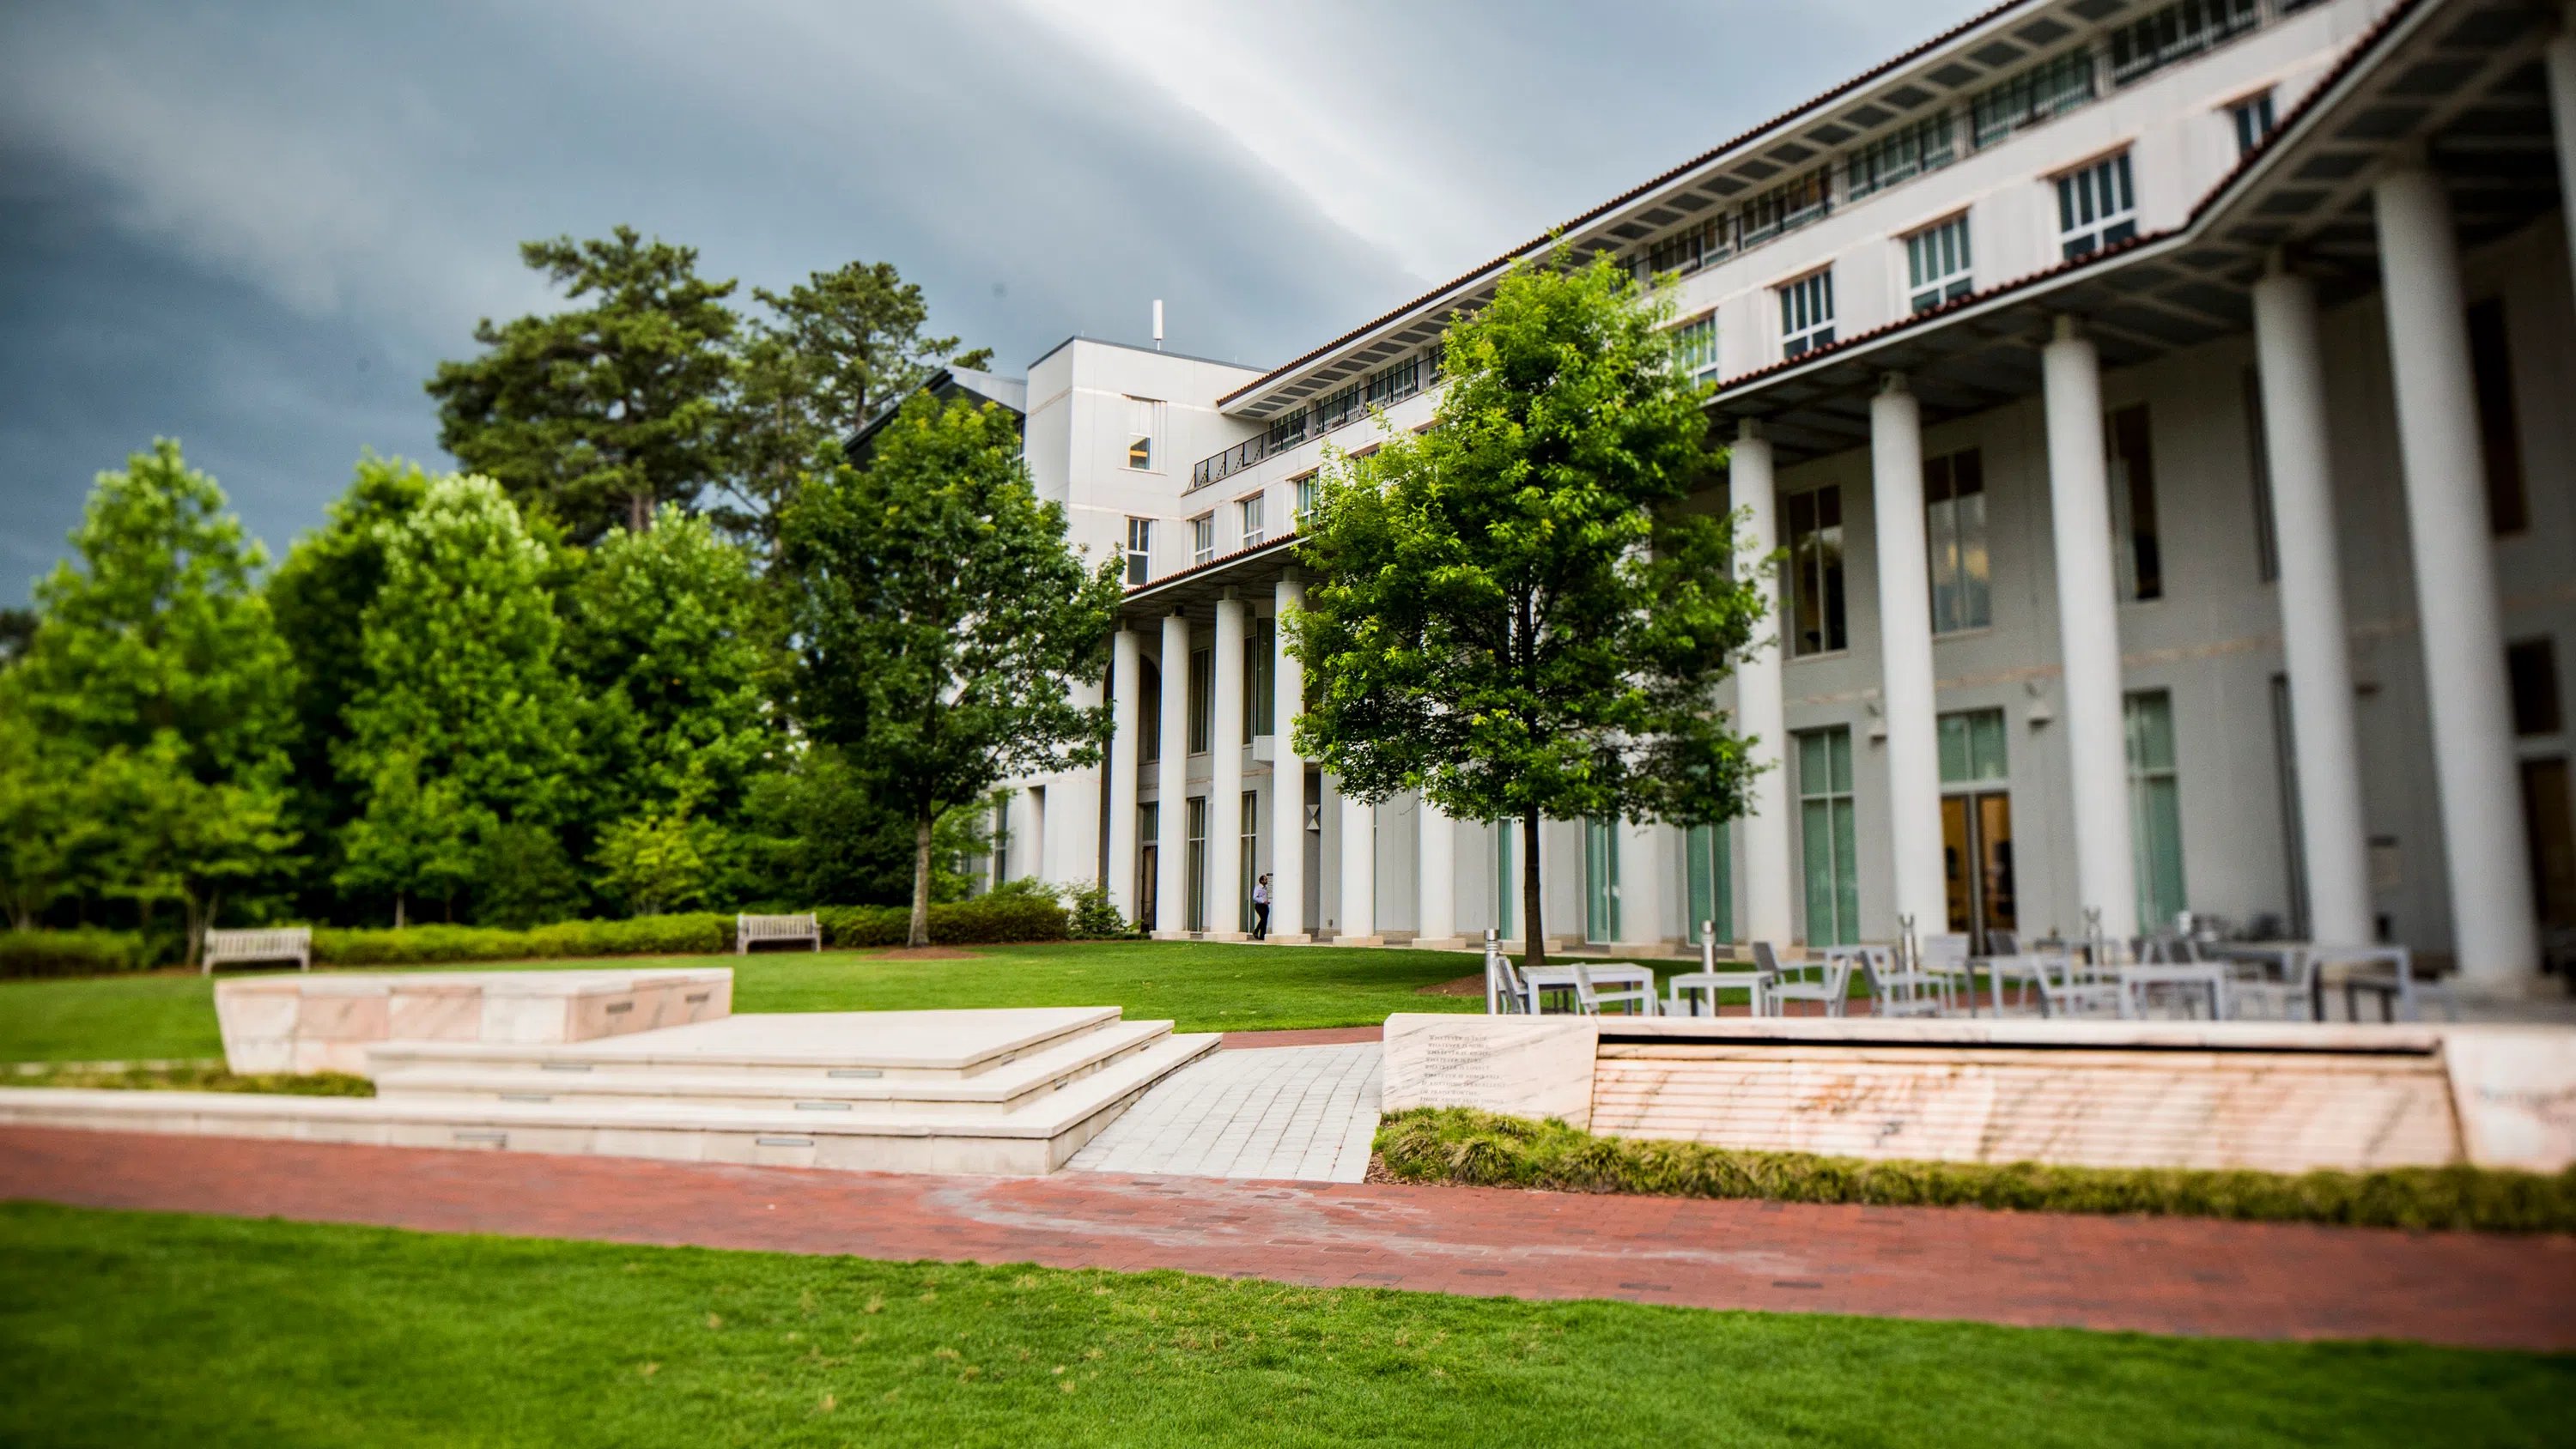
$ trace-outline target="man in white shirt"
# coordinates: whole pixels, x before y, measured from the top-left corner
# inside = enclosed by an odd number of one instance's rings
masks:
[[[1265,940],[1271,911],[1270,876],[1264,873],[1257,880],[1252,892],[1252,904],[1254,920],[1251,938],[1256,941]]]

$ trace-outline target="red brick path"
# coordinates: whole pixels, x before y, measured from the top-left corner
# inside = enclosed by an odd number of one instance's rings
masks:
[[[2395,1337],[2486,1347],[2576,1350],[2576,1239],[2487,1237],[2255,1224],[1604,1197],[1391,1185],[1292,1185],[1065,1173],[1040,1180],[837,1173],[620,1160],[14,1128],[0,1130],[0,1199],[386,1225],[440,1231],[1130,1270],[1158,1267],[1322,1285],[1356,1285],[1537,1298],[1602,1297],[1654,1303],[2275,1338]]]

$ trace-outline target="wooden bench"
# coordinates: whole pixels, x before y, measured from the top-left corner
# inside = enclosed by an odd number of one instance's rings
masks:
[[[759,915],[737,914],[737,955],[747,955],[753,943],[807,941],[818,954],[823,949],[818,917],[812,913],[785,915]]]
[[[259,930],[207,930],[204,934],[201,955],[201,974],[210,975],[215,965],[292,960],[305,972],[311,969],[311,929],[305,927]]]

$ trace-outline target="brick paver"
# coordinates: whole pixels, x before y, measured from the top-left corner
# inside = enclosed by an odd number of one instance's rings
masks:
[[[870,1256],[1135,1270],[1158,1267],[1322,1285],[1364,1285],[1536,1298],[1596,1297],[1705,1307],[1827,1312],[2266,1338],[2400,1338],[2485,1347],[2576,1350],[2576,1239],[2488,1237],[2281,1225],[1607,1197],[1379,1184],[1290,1185],[1069,1172],[1034,1180],[855,1174],[604,1159],[12,1128],[0,1130],[0,1196],[93,1206],[379,1224],[431,1230]]]
[[[1379,1117],[1382,1046],[1369,1042],[1223,1051],[1210,1055],[1164,1078],[1070,1160],[1068,1168],[1085,1171],[1357,1183],[1364,1178]]]

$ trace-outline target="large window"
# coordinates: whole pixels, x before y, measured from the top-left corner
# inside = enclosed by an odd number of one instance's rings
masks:
[[[1209,824],[1209,801],[1204,795],[1187,798],[1185,849],[1185,930],[1203,932],[1208,929],[1207,837]]]
[[[2134,601],[2162,597],[2160,540],[2148,410],[2142,403],[2111,414],[2108,429],[2110,500],[2115,538],[2115,565],[2120,596]]]
[[[1987,627],[1992,623],[1987,540],[1987,512],[1980,451],[1973,448],[1924,461],[1926,516],[1933,631],[1939,633]]]
[[[2471,305],[2466,312],[2480,430],[2491,531],[2497,534],[2520,533],[2529,523],[2522,454],[2512,387],[2512,371],[2504,308],[2500,299],[2490,298]]]
[[[1237,884],[1238,918],[1237,930],[1248,934],[1254,928],[1252,893],[1260,873],[1259,854],[1262,843],[1259,825],[1259,792],[1245,789],[1240,795],[1240,832],[1238,854],[1239,871]]]
[[[1830,208],[1829,171],[1822,167],[1761,193],[1745,204],[1742,213],[1742,245],[1748,247],[1825,216]]]
[[[1127,568],[1126,581],[1129,586],[1140,586],[1150,581],[1152,565],[1152,542],[1153,520],[1130,517],[1127,521],[1125,555]]]
[[[1158,761],[1161,756],[1161,733],[1162,679],[1161,672],[1152,660],[1140,660],[1138,719],[1138,757],[1140,764]]]
[[[1319,497],[1320,484],[1319,475],[1311,472],[1294,480],[1292,484],[1294,501],[1293,523],[1296,529],[1302,531],[1308,527]]]
[[[1620,895],[1619,822],[1615,819],[1587,818],[1584,822],[1586,899],[1585,940],[1592,943],[1611,943],[1621,938]]]
[[[1830,268],[1777,288],[1780,303],[1784,358],[1793,358],[1834,342],[1834,295]]]
[[[1673,358],[1676,369],[1695,383],[1704,383],[1717,375],[1717,322],[1713,311],[1674,327]]]
[[[2142,929],[2159,930],[2172,926],[2180,912],[2187,909],[2181,835],[2177,757],[2170,693],[2159,690],[2128,694],[2125,701],[2126,747],[2129,777],[2138,920]]]
[[[1192,558],[1193,566],[1205,565],[1215,558],[1215,516],[1211,513],[1191,519],[1189,524],[1192,535]]]
[[[2032,67],[1973,97],[1970,107],[1973,143],[1978,149],[1992,145],[2023,128],[2041,122],[2092,100],[2095,92],[2091,52],[2079,49]]]
[[[1520,828],[1519,821],[1505,819],[1495,823],[1495,928],[1498,938],[1509,939],[1518,936],[1517,921],[1523,883],[1517,863],[1517,846]]]
[[[1732,915],[1731,832],[1726,825],[1692,827],[1685,833],[1686,883],[1688,898],[1687,937],[1694,946],[1709,938],[1722,942],[1736,939]],[[1713,925],[1713,938],[1703,931]]]
[[[2195,54],[2260,24],[2260,0],[2182,0],[2110,31],[2109,56],[2113,84],[2127,84],[2163,66]]]
[[[1971,256],[1967,216],[1963,213],[1906,237],[1910,310],[1920,313],[1968,296],[1973,290]]]
[[[2129,153],[2123,152],[2057,177],[2056,181],[2062,257],[2071,259],[2133,239],[2137,234],[2137,215]]]
[[[2509,689],[2514,732],[2519,737],[2546,736],[2561,733],[2564,721],[2552,638],[2544,636],[2510,643],[2507,649]]]
[[[1838,484],[1796,494],[1785,500],[1788,518],[1787,607],[1784,611],[1789,623],[1788,653],[1794,657],[1835,652],[1847,648],[1843,569],[1843,534]]]
[[[1847,163],[1847,194],[1852,201],[1951,162],[1955,155],[1953,118],[1947,113],[1904,126],[1855,152]]]
[[[1807,946],[1855,944],[1859,939],[1857,896],[1857,837],[1853,803],[1850,731],[1844,726],[1798,733],[1798,783]]]
[[[2000,708],[1942,714],[1937,719],[1940,780],[1944,786],[1967,785],[2004,781],[2009,778],[2005,716]]]
[[[1189,661],[1188,734],[1188,751],[1191,755],[1210,752],[1212,733],[1213,675],[1213,649],[1192,650]]]
[[[1647,251],[1645,281],[1665,273],[1686,274],[1723,258],[1731,253],[1730,218],[1721,217],[1696,224],[1652,244]]]
[[[1158,432],[1160,404],[1154,400],[1130,397],[1126,399],[1129,424],[1128,431],[1127,466],[1132,469],[1150,471],[1158,468],[1156,439]]]
[[[1257,736],[1273,734],[1275,721],[1275,677],[1276,619],[1261,618],[1253,621],[1245,641],[1244,696],[1245,744]]]
[[[1257,493],[1236,501],[1241,546],[1246,549],[1259,545],[1265,538],[1265,495]]]
[[[2269,134],[2276,124],[2275,110],[2272,92],[2268,90],[2230,105],[2227,110],[2240,158],[2254,151]]]

